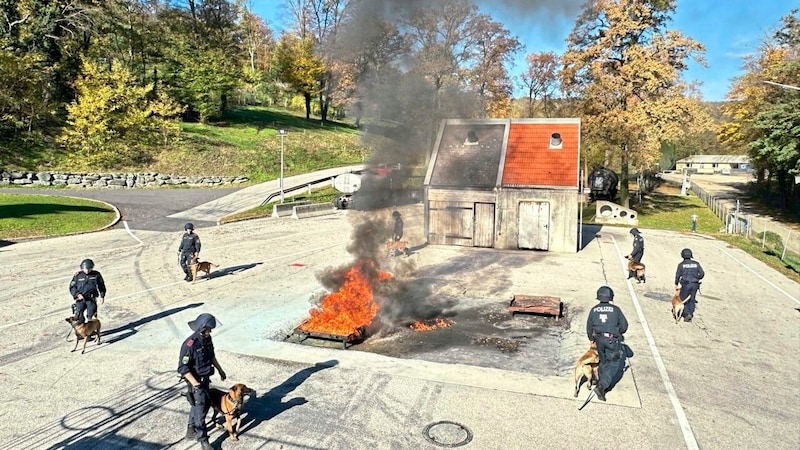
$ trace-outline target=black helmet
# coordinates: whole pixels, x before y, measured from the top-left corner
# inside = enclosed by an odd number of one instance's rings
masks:
[[[638,229],[636,228],[631,228],[630,233],[630,234],[635,235],[639,235],[640,233]]]
[[[212,329],[216,328],[217,322],[214,316],[208,313],[201,313],[195,320],[188,322],[189,327],[194,331],[200,331],[205,328]]]
[[[681,252],[681,257],[685,259],[689,259],[693,257],[693,255],[691,249],[687,248],[684,248]]]
[[[90,259],[85,259],[80,263],[80,268],[83,269],[92,270],[94,267],[94,262]]]
[[[395,210],[394,212],[393,210],[392,216],[396,218],[401,216],[399,212]]]
[[[614,296],[614,292],[609,286],[603,286],[598,289],[596,296],[598,300],[602,302],[606,302],[613,301]]]
[[[185,230],[194,230],[194,225],[191,223],[186,223],[184,227]]]

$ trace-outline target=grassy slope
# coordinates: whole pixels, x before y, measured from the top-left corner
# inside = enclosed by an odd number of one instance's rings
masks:
[[[290,111],[272,108],[249,107],[230,111],[225,121],[211,124],[189,123],[181,124],[184,131],[180,148],[163,151],[149,171],[195,175],[245,175],[256,181],[279,178],[280,171],[281,139],[277,133],[277,129],[285,129],[288,133],[284,139],[284,168],[285,176],[326,168],[364,162],[370,152],[360,144],[360,132],[349,125],[338,122],[327,122],[323,127],[318,120],[307,121],[304,117]]]

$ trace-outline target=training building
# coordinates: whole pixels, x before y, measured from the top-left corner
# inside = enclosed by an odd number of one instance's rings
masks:
[[[425,231],[428,243],[490,248],[574,252],[578,251],[579,221],[579,184],[580,120],[571,118],[547,118],[543,119],[515,119],[445,120],[441,122],[425,177],[424,188]]]
[[[751,172],[752,168],[749,157],[745,155],[693,155],[676,162],[676,171],[682,173],[715,174],[722,174],[745,173]]]

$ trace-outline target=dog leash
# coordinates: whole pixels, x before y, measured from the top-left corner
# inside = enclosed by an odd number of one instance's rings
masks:
[[[595,393],[594,389],[592,389],[584,402],[578,409],[580,411],[591,401],[595,394]],[[623,370],[623,375],[624,377],[624,373],[629,369],[631,365],[629,361],[625,366]]]

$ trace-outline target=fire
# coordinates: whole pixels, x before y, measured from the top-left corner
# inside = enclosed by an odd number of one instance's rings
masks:
[[[376,263],[369,259],[362,259],[355,262],[347,271],[344,276],[344,281],[337,291],[325,296],[318,307],[314,308],[309,311],[311,317],[299,326],[300,330],[343,336],[347,336],[355,332],[361,327],[366,327],[371,323],[378,311],[378,304],[373,301],[374,282],[388,280],[392,275],[387,272],[375,271]]]
[[[450,326],[455,322],[449,319],[442,319],[438,318],[431,321],[419,321],[412,323],[409,327],[415,331],[421,332],[435,330],[433,329],[445,328]]]

